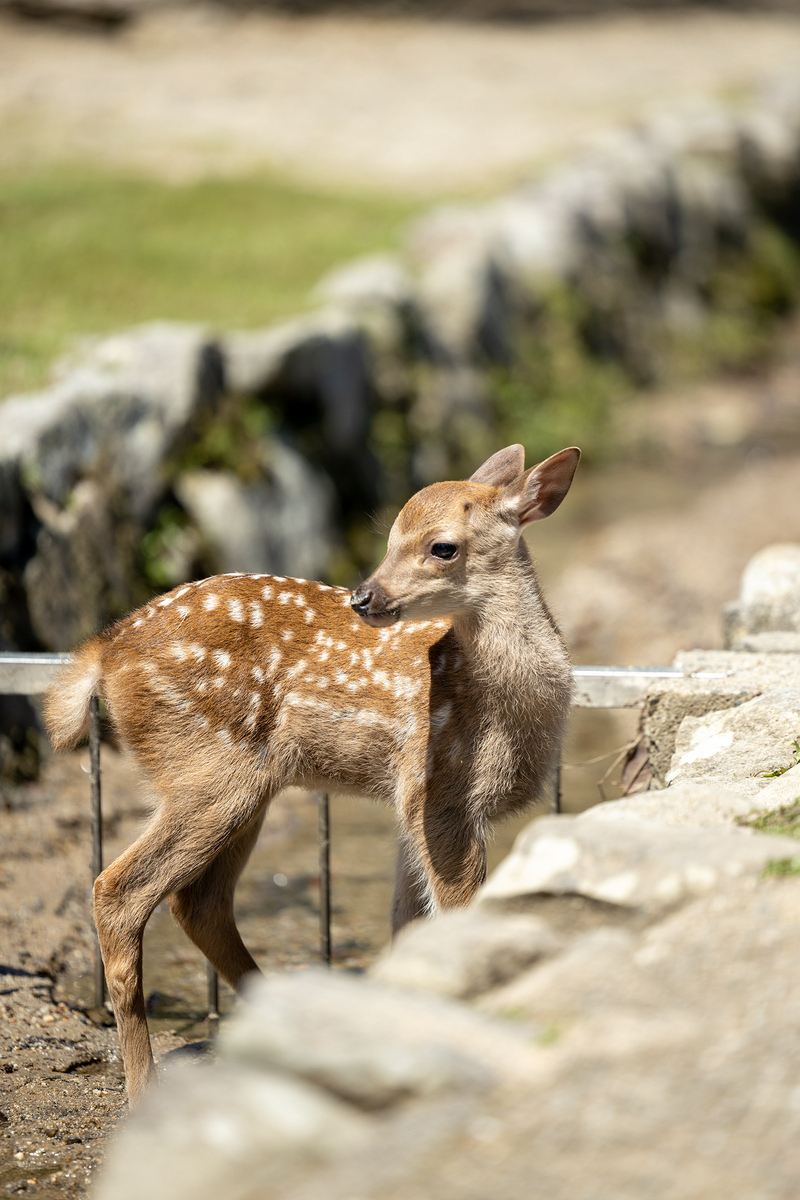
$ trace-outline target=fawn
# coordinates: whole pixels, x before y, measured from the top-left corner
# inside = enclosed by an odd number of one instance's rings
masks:
[[[129,747],[153,783],[161,804],[143,835],[98,877],[93,891],[96,924],[118,1026],[129,1096],[137,1101],[154,1072],[142,988],[142,937],[147,920],[165,896],[183,929],[234,989],[257,967],[234,925],[233,889],[253,847],[271,797],[288,785],[359,793],[395,805],[401,834],[392,927],[469,901],[485,877],[485,835],[490,820],[534,803],[551,775],[571,701],[571,672],[566,647],[542,596],[521,530],[556,510],[569,489],[581,452],[570,447],[525,472],[523,446],[514,445],[493,455],[468,481],[431,484],[409,500],[391,528],[385,560],[356,591],[270,575],[233,573],[179,586],[82,645],[47,694],[45,716],[56,750],[73,749],[86,734],[91,695],[102,695],[123,743]]]

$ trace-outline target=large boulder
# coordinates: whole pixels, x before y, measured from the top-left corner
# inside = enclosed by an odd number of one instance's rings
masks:
[[[288,447],[277,440],[272,440],[264,446],[264,478],[251,483],[243,483],[229,472],[200,470],[185,473],[176,480],[174,488],[177,497],[197,528],[209,552],[214,570],[261,572],[304,578],[316,578],[325,573],[333,543],[333,490],[329,480]]]
[[[432,921],[417,921],[402,932],[372,969],[372,977],[386,984],[453,998],[469,998],[504,982],[535,962],[556,952],[561,946],[547,925],[539,919],[523,916],[498,917],[488,913],[462,910],[445,913]]]
[[[725,606],[723,613],[725,644],[734,649],[742,649],[752,636],[775,632],[800,633],[800,544],[788,543],[772,545],[758,552],[748,563],[742,575],[738,600]],[[750,646],[762,645],[766,649],[770,643],[749,643]]]
[[[795,857],[798,845],[788,838],[753,836],[743,830],[669,826],[628,819],[611,822],[583,821],[579,818],[562,816],[537,819],[519,835],[510,854],[500,865],[480,891],[480,904],[503,907],[526,900],[535,911],[537,896],[579,896],[611,907],[654,915],[707,892],[723,888],[745,877],[756,879],[770,862]]]
[[[226,379],[232,392],[260,397],[278,416],[278,431],[315,465],[325,468],[333,480],[344,512],[373,507],[381,494],[381,470],[369,447],[370,420],[375,402],[368,342],[357,318],[344,309],[329,308],[274,328],[228,333],[223,340]]]
[[[0,406],[0,489],[6,502],[0,522],[0,540],[8,569],[24,581],[33,643],[20,648],[65,649],[144,598],[144,585],[138,560],[139,543],[169,487],[168,461],[189,441],[197,418],[214,407],[223,385],[220,354],[206,332],[196,327],[161,323],[140,327],[85,346],[59,365],[57,382],[39,395],[10,399]]]
[[[800,742],[800,688],[794,687],[768,692],[736,707],[697,718],[688,716],[682,721],[676,738],[675,751],[665,782],[674,783],[695,780],[713,781],[736,790],[747,796],[755,795],[771,777],[787,770],[797,762]]]

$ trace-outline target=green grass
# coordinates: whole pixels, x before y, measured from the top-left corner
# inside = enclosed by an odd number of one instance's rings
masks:
[[[737,819],[737,823],[766,834],[800,839],[800,796],[792,804],[762,813],[756,811]],[[761,878],[766,879],[800,875],[800,855],[777,860],[767,864],[761,872]]]
[[[375,195],[343,193],[293,184],[265,176],[174,185],[119,171],[66,166],[26,172],[20,170],[0,172],[0,396],[40,386],[51,362],[76,336],[111,331],[139,322],[157,319],[200,321],[219,328],[255,327],[298,313],[308,306],[308,291],[327,270],[355,256],[397,247],[403,224],[420,209],[421,203]]]

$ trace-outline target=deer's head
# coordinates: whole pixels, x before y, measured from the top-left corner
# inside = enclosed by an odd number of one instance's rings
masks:
[[[491,456],[467,481],[439,483],[422,489],[403,507],[390,532],[387,553],[379,568],[352,594],[352,609],[370,626],[384,626],[399,620],[415,621],[450,616],[485,606],[503,585],[503,570],[517,555],[520,536],[526,526],[553,513],[568,492],[581,455],[577,448],[566,448],[525,472],[523,447],[515,444]]]

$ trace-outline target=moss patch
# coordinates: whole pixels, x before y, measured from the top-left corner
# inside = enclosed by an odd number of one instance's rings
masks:
[[[800,839],[800,795],[794,803],[765,813],[754,812],[737,819],[738,824],[761,832],[779,836],[786,836]]]

